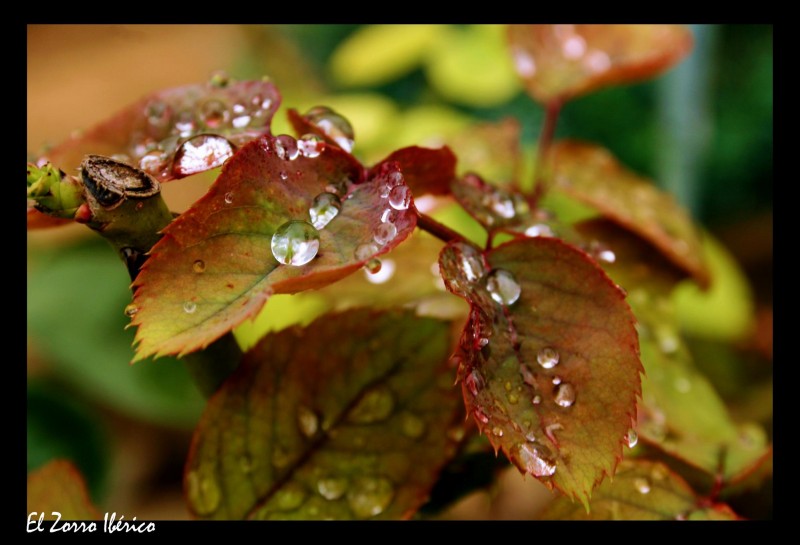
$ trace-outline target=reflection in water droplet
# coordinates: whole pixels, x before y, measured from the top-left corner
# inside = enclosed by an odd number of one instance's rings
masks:
[[[549,347],[545,347],[540,350],[537,355],[537,360],[540,366],[546,369],[551,369],[556,366],[559,362],[560,357],[557,351]]]
[[[554,234],[551,228],[546,224],[536,224],[527,228],[525,231],[526,236],[533,237],[553,237]]]
[[[194,113],[190,110],[183,110],[177,114],[174,124],[174,127],[181,137],[189,137],[196,128]]]
[[[289,176],[287,172],[285,171],[281,171],[279,174],[281,180],[285,181],[287,180]]]
[[[233,193],[231,192],[226,192],[224,196],[224,202],[227,204],[231,204],[233,201]]]
[[[633,448],[637,445],[638,441],[638,433],[633,428],[627,432],[625,438],[628,448]]]
[[[389,203],[395,210],[405,210],[409,208],[411,200],[411,194],[406,185],[399,185],[392,188],[388,195],[389,199]]]
[[[158,175],[166,166],[167,158],[165,153],[161,151],[155,150],[143,155],[139,161],[139,168],[153,175]]]
[[[418,439],[422,437],[426,430],[426,424],[421,418],[410,412],[404,412],[402,416],[402,430],[404,435],[413,439]]]
[[[126,306],[124,310],[124,314],[128,317],[132,317],[137,313],[139,309],[138,308],[135,304],[131,303]]]
[[[395,493],[394,487],[391,481],[383,477],[358,477],[354,481],[347,493],[347,502],[354,515],[358,518],[369,518],[381,514],[390,505]]]
[[[365,263],[364,267],[369,275],[373,275],[379,273],[382,268],[382,263],[379,259],[373,258]]]
[[[393,393],[386,385],[378,385],[363,394],[361,398],[348,415],[348,420],[353,423],[366,424],[384,421],[391,415],[395,405],[395,398]]]
[[[199,117],[206,127],[210,129],[218,129],[224,127],[228,122],[230,115],[226,105],[222,101],[215,99],[207,101],[201,105],[199,115]]]
[[[160,101],[156,100],[147,104],[145,108],[145,115],[149,124],[154,127],[161,128],[166,127],[171,122],[172,114],[172,110],[169,105]]]
[[[316,414],[310,409],[300,404],[297,409],[296,418],[298,427],[303,435],[308,438],[313,437],[317,432],[319,428],[319,420]]]
[[[371,258],[375,254],[379,251],[379,247],[374,242],[370,242],[359,245],[355,250],[354,257],[359,261],[365,261]]]
[[[373,233],[373,237],[376,243],[380,245],[386,244],[395,238],[397,231],[396,226],[390,222],[380,223],[375,229]]]
[[[305,501],[307,495],[305,487],[299,483],[295,482],[288,482],[273,495],[272,502],[276,509],[282,511],[290,511],[298,509]]]
[[[494,213],[503,218],[508,219],[513,218],[516,212],[514,202],[510,196],[499,190],[495,190],[487,196],[488,200],[486,203]]]
[[[185,313],[190,314],[194,313],[196,310],[197,306],[195,302],[191,301],[186,301],[183,305],[183,309]]]
[[[333,140],[343,149],[348,152],[352,152],[354,144],[354,132],[350,123],[347,119],[328,107],[322,106],[317,106],[309,110],[304,117],[322,130],[329,138]]]
[[[562,407],[571,407],[575,402],[576,395],[574,388],[568,383],[562,383],[557,386],[555,393],[555,403]]]
[[[303,156],[310,158],[315,158],[319,156],[324,149],[325,144],[321,137],[313,134],[305,134],[297,142],[298,148]]]
[[[188,473],[186,480],[187,494],[189,502],[194,512],[200,516],[206,516],[215,512],[220,504],[221,496],[219,487],[214,477],[210,475],[201,476],[198,471],[193,470]]]
[[[521,288],[512,274],[506,270],[500,269],[494,269],[488,274],[486,286],[493,300],[500,304],[511,305],[519,299],[521,292]]]
[[[338,196],[334,194],[325,192],[316,196],[309,210],[309,214],[312,226],[318,229],[322,229],[326,227],[330,221],[334,219],[340,212],[342,205]]]
[[[370,260],[365,264],[366,276],[367,281],[373,284],[382,284],[390,280],[393,276],[396,269],[395,261],[391,259],[384,259],[382,264],[380,260],[374,259],[375,260]],[[368,265],[373,261],[377,261],[379,265],[378,265],[377,270],[372,270]]]
[[[329,477],[320,479],[317,483],[317,491],[325,499],[332,501],[339,499],[347,491],[348,483],[347,479],[343,477]]]
[[[545,448],[535,446],[531,443],[522,443],[518,445],[516,452],[519,459],[527,472],[537,477],[552,476],[556,470],[556,464],[543,454]]]
[[[536,64],[533,56],[528,53],[524,50],[518,47],[512,47],[512,53],[515,67],[518,74],[524,78],[530,78],[534,76],[536,72]]]
[[[459,258],[458,262],[459,272],[461,272],[467,282],[474,282],[483,277],[485,270],[482,257],[477,249],[471,245],[464,243],[458,243],[453,245],[453,249],[458,252]]]
[[[494,426],[496,427],[493,427],[492,432],[494,436],[501,437],[504,435],[503,429],[498,426]]]
[[[177,176],[186,176],[215,168],[223,164],[233,153],[233,147],[229,141],[221,136],[211,135],[199,135],[182,143],[175,154],[172,169]]]
[[[639,477],[634,480],[634,485],[638,492],[642,494],[647,494],[650,492],[651,488],[649,481],[643,477]]]
[[[276,137],[274,141],[274,150],[277,157],[283,160],[294,160],[299,156],[300,152],[298,148],[297,141],[290,135],[283,134]]]
[[[202,260],[196,260],[193,264],[193,270],[194,272],[199,274],[204,272],[206,268],[206,263]]]
[[[278,262],[286,265],[301,266],[310,262],[317,254],[319,247],[319,232],[310,223],[299,220],[291,220],[280,226],[273,235],[271,242],[271,247],[273,255]]]
[[[534,396],[531,401],[533,405],[538,405],[540,404],[542,399],[540,395],[538,395],[538,394]]]

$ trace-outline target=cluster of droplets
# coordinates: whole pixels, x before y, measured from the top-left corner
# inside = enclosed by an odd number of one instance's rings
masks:
[[[404,176],[395,165],[385,165],[384,169],[377,181],[381,199],[388,201],[388,206],[381,212],[380,223],[373,229],[372,240],[361,244],[354,250],[354,257],[359,261],[366,261],[365,269],[371,274],[377,274],[382,268],[379,260],[372,258],[384,246],[394,240],[398,233],[397,223],[402,215],[411,206],[411,192],[405,184]]]
[[[319,136],[312,134],[306,134],[297,139],[288,134],[283,134],[276,137],[273,143],[273,150],[276,156],[280,159],[288,161],[294,161],[299,157],[314,158],[319,157],[325,148],[325,143]]]
[[[461,189],[466,192],[462,197],[468,201],[468,208],[477,218],[483,224],[490,227],[498,223],[508,223],[516,217],[527,215],[530,211],[530,207],[524,196],[516,193],[511,193],[501,188],[488,184],[476,174],[468,173],[462,179]]]
[[[330,108],[323,106],[317,106],[308,110],[304,116],[306,120],[318,128],[329,138],[335,142],[343,149],[348,152],[352,152],[354,144],[354,132],[352,126],[348,120]]]

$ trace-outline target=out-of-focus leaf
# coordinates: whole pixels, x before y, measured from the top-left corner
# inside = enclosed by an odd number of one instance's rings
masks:
[[[670,471],[668,467],[660,463],[643,460],[625,460],[620,465],[613,481],[604,482],[595,491],[589,505],[589,511],[563,497],[555,499],[538,517],[547,520],[735,520],[739,518],[726,504],[706,504],[677,473]]]
[[[33,208],[28,208],[26,216],[27,224],[27,229],[41,229],[54,227],[58,227],[72,223],[72,220],[68,219],[59,218],[45,214]]]
[[[559,141],[552,147],[554,187],[596,208],[605,216],[649,241],[662,251],[669,259],[692,275],[701,286],[707,287],[710,281],[710,275],[704,259],[700,238],[688,214],[670,195],[659,190],[650,182],[625,169],[607,150],[595,145],[573,141]]]
[[[61,520],[101,520],[102,516],[97,508],[91,503],[84,479],[72,463],[66,460],[55,460],[40,469],[29,474],[27,482],[27,513],[45,513],[45,520],[54,520],[53,512],[61,513]]]
[[[272,293],[293,293],[322,287],[337,281],[361,268],[364,264],[399,244],[415,229],[417,215],[411,194],[395,164],[386,164],[363,181],[363,168],[350,154],[321,142],[299,140],[283,135],[276,138],[268,137],[247,145],[229,161],[207,194],[167,228],[135,281],[133,324],[137,326],[137,360],[150,355],[185,354],[204,347],[258,312]],[[322,209],[314,202],[325,193],[332,201]],[[318,213],[326,215],[329,223],[322,225],[313,216]],[[301,232],[280,236],[287,225]],[[279,263],[274,251],[287,261],[294,260],[295,265]]]
[[[593,25],[509,25],[509,36],[514,64],[530,95],[541,103],[562,102],[605,86],[639,81],[655,77],[681,60],[691,49],[693,42],[691,33],[686,27],[674,25],[619,25],[597,24]]]
[[[501,104],[511,99],[520,89],[519,80],[507,51],[505,31],[502,25],[472,25],[461,29],[449,27],[445,29],[437,36],[437,41],[429,50],[426,65],[426,73],[432,87],[450,101],[476,107],[488,107]]]
[[[191,510],[197,517],[221,519],[258,518],[408,518],[423,504],[444,464],[455,454],[458,436],[445,430],[462,427],[463,413],[446,361],[450,344],[448,324],[433,319],[416,317],[411,311],[379,312],[361,309],[322,317],[304,329],[292,328],[267,336],[245,356],[242,364],[212,399],[196,431],[187,463],[184,481]]]
[[[458,174],[462,175],[470,171],[475,172],[485,179],[506,186],[518,181],[520,176],[520,123],[514,118],[508,117],[499,122],[491,123],[477,123],[447,140],[458,158]]]
[[[474,120],[452,107],[435,104],[424,104],[409,108],[403,111],[391,134],[391,138],[386,138],[387,154],[400,147],[415,146],[435,147],[444,145],[449,138],[469,127]]]
[[[339,45],[330,58],[330,70],[336,81],[345,86],[375,86],[392,81],[406,74],[418,66],[444,29],[441,25],[370,25],[358,29]]]
[[[434,149],[412,146],[396,150],[370,170],[375,173],[384,163],[397,162],[403,174],[406,183],[417,198],[425,194],[440,195],[446,195],[450,193],[450,184],[455,176],[456,157],[448,147]]]
[[[676,313],[681,329],[694,336],[727,341],[740,340],[752,331],[755,310],[754,297],[748,281],[743,271],[729,251],[707,231],[702,238],[702,250],[714,281],[709,290],[702,292],[697,286],[687,282],[679,285],[672,295]]]
[[[29,256],[38,263],[30,267],[27,278],[27,332],[33,343],[59,378],[97,402],[110,406],[127,415],[163,425],[190,428],[196,424],[204,404],[184,365],[174,360],[131,366],[133,332],[124,328],[128,321],[123,312],[131,298],[129,277],[125,267],[105,241],[94,238],[84,244],[47,252],[29,248]]]
[[[471,314],[456,354],[466,407],[483,433],[520,469],[586,503],[596,485],[613,471],[622,454],[622,442],[635,417],[636,397],[640,392],[638,345],[633,317],[621,291],[585,253],[551,237],[512,241],[486,253],[464,243],[449,243],[440,256],[440,268],[448,289],[471,302]]]
[[[47,160],[68,173],[76,171],[87,154],[113,156],[142,169],[163,182],[183,177],[220,166],[239,146],[269,132],[271,120],[280,103],[281,97],[275,86],[270,81],[246,81],[215,85],[213,81],[208,83],[183,86],[159,91],[145,97],[89,130],[79,133],[45,153],[38,162]]]

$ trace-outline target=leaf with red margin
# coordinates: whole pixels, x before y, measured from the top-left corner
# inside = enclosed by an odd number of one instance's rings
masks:
[[[606,474],[611,475],[622,454],[623,439],[634,420],[642,370],[633,316],[621,291],[585,253],[555,238],[518,239],[484,253],[464,243],[448,243],[440,257],[440,269],[448,289],[471,302],[471,314],[456,354],[466,407],[497,450],[501,449],[518,468],[586,503],[593,489]],[[520,288],[518,300],[509,305],[494,301],[490,287],[500,285],[503,301],[513,300],[514,284]],[[549,365],[546,348],[558,355],[557,365]]]
[[[51,513],[56,512],[61,513],[62,520],[101,520],[102,516],[99,511],[91,502],[85,481],[79,470],[70,461],[57,459],[30,473],[27,479],[27,513],[44,513],[46,521],[56,519]]]
[[[537,518],[547,520],[736,520],[740,518],[725,504],[712,504],[699,497],[683,479],[662,463],[643,460],[625,460],[620,465],[613,482],[605,482],[596,489],[588,512],[578,505],[563,498],[556,498]]]
[[[283,150],[295,140],[285,135],[276,138],[266,137],[246,145],[226,163],[221,174],[205,196],[165,229],[163,238],[156,244],[134,283],[134,304],[137,310],[131,323],[138,327],[136,361],[152,355],[185,354],[204,347],[257,313],[272,293],[295,293],[328,285],[358,270],[370,259],[387,252],[402,242],[415,229],[417,213],[410,195],[405,210],[396,210],[390,206],[389,198],[381,196],[389,183],[396,183],[400,191],[407,191],[395,165],[389,163],[362,182],[363,168],[353,157],[337,147],[327,146],[317,158],[298,154],[294,160]],[[319,250],[315,258],[303,266],[282,265],[272,256],[271,245],[273,233],[289,220],[309,220],[309,209],[316,196],[327,191],[342,191],[342,209],[320,232]],[[397,233],[382,245],[374,242],[374,233],[385,221],[393,223]],[[366,244],[369,251],[355,257],[355,250]]]
[[[189,85],[162,90],[148,95],[92,128],[76,135],[44,153],[37,164],[48,160],[68,173],[76,171],[87,154],[114,156],[144,170],[162,182],[180,178],[220,166],[238,147],[269,132],[272,118],[279,106],[281,98],[277,88],[270,81],[243,81],[230,83],[222,87],[210,83]],[[176,155],[186,157],[183,167],[174,159]],[[222,139],[209,139],[208,135],[218,135]]]
[[[196,517],[219,519],[322,519],[409,518],[424,503],[444,465],[456,454],[459,435],[445,431],[463,427],[463,408],[447,364],[450,336],[448,322],[414,316],[413,311],[378,311],[361,309],[323,316],[305,328],[292,327],[264,337],[210,401],[195,432],[186,466],[184,482],[190,509]]]
[[[634,82],[654,77],[673,66],[689,53],[693,44],[691,32],[685,27],[676,25],[626,25],[592,24],[586,25],[509,25],[509,39],[516,68],[531,96],[542,103],[562,102],[606,86]]]
[[[596,145],[574,141],[559,141],[552,148],[554,188],[561,191],[595,208],[608,218],[645,239],[655,246],[676,265],[690,273],[701,286],[706,287],[710,282],[710,274],[703,258],[700,236],[687,212],[668,194],[658,189],[652,182],[633,173],[618,162],[609,151]]]
[[[415,146],[398,149],[374,166],[370,171],[374,172],[384,164],[394,162],[398,163],[408,185],[417,198],[424,194],[439,195],[450,195],[450,183],[455,177],[456,157],[448,147],[434,149]]]
[[[354,143],[354,132],[348,120],[327,106],[316,106],[303,116],[296,109],[289,109],[286,114],[297,135],[313,134],[323,139],[326,143],[339,147],[345,151],[351,153]]]

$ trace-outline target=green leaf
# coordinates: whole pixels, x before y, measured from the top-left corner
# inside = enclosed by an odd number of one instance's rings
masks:
[[[227,164],[207,194],[164,230],[164,237],[155,245],[134,284],[136,312],[131,323],[137,326],[137,360],[150,355],[185,354],[204,347],[258,312],[271,294],[290,293],[319,288],[342,279],[402,242],[415,228],[417,215],[411,195],[395,165],[385,165],[363,180],[363,168],[350,154],[321,142],[299,140],[283,135],[276,138],[268,137],[244,146]],[[310,208],[324,192],[336,204],[324,207],[327,214],[335,207],[340,211],[318,230],[311,226]],[[294,259],[291,249],[298,251],[296,265],[279,263],[271,247],[287,227],[300,232],[290,233],[282,257]],[[313,146],[314,152],[299,153],[304,144]]]
[[[661,191],[648,180],[629,171],[614,158],[609,151],[595,145],[573,141],[563,141],[555,143],[552,149],[554,187],[596,208],[606,217],[647,240],[655,246],[676,265],[685,270],[703,287],[708,287],[710,280],[710,274],[704,260],[699,234],[687,212],[668,194]]]
[[[674,25],[620,25],[598,24],[594,25],[509,25],[509,36],[512,55],[517,72],[524,82],[529,94],[542,103],[568,100],[606,86],[634,82],[655,77],[681,60],[691,49],[693,41],[690,31],[685,27]]]
[[[238,147],[269,132],[271,120],[280,103],[281,97],[275,86],[270,81],[253,81],[231,82],[221,85],[213,80],[205,84],[196,84],[162,90],[151,94],[125,108],[107,120],[84,132],[79,133],[45,153],[36,164],[48,160],[66,172],[73,172],[79,168],[85,156],[89,154],[112,156],[142,169],[162,182],[184,177],[220,166]]]
[[[407,311],[379,312],[362,309],[322,317],[304,329],[292,328],[269,335],[244,357],[241,365],[210,401],[193,438],[184,481],[190,508],[196,517],[220,519],[262,518],[351,518],[409,518],[425,500],[445,463],[455,455],[458,434],[444,431],[462,427],[463,415],[446,361],[450,343],[447,323],[417,316]]]
[[[448,289],[471,302],[471,314],[455,356],[467,409],[497,450],[501,449],[518,468],[586,503],[593,489],[606,474],[611,475],[622,454],[623,439],[635,419],[636,397],[640,392],[638,344],[633,317],[621,291],[586,254],[557,239],[541,238],[516,240],[484,253],[464,243],[450,243],[442,252],[439,266]]]
[[[63,520],[101,520],[102,516],[97,508],[91,503],[84,479],[72,463],[66,460],[54,460],[40,469],[29,474],[27,482],[27,513],[44,513],[46,521],[55,519],[52,512],[59,512]]]
[[[735,520],[739,518],[726,504],[710,504],[698,497],[684,480],[661,463],[644,460],[625,460],[620,465],[613,481],[605,482],[597,488],[589,505],[589,511],[563,497],[555,500],[540,514],[539,519],[560,520]]]

